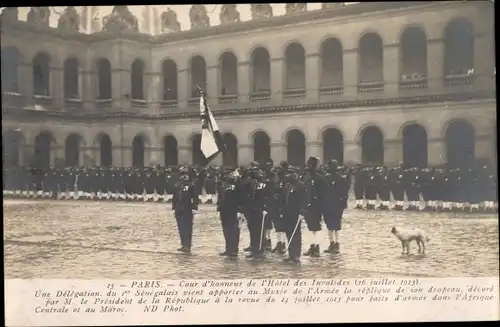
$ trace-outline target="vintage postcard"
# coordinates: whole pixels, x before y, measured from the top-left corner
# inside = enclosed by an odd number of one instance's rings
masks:
[[[406,2],[381,2],[32,7],[1,7],[2,119],[5,302],[6,326],[36,326],[346,322],[474,321],[499,319],[499,253],[494,3],[490,1],[450,1]]]

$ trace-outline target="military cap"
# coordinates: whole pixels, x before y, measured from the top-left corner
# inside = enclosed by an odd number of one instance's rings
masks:
[[[266,160],[265,163],[267,166],[274,166],[274,161],[270,158]]]
[[[289,166],[287,170],[287,173],[291,174],[292,173],[299,173],[300,171],[301,170],[297,167],[293,166]]]
[[[316,168],[319,164],[320,161],[319,158],[315,157],[311,157],[313,156],[309,157],[307,161],[307,165],[313,167],[311,168]]]

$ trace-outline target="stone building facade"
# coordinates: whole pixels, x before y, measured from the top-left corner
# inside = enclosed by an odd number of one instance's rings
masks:
[[[334,158],[346,164],[353,163],[420,166],[450,164],[454,165],[496,160],[496,115],[493,5],[488,2],[394,2],[328,6],[308,11],[301,6],[290,6],[284,16],[274,16],[267,6],[252,5],[252,20],[241,21],[235,5],[223,5],[219,26],[211,26],[204,6],[193,6],[190,11],[192,30],[181,30],[174,11],[161,13],[162,33],[153,35],[140,32],[135,15],[125,6],[115,6],[102,22],[102,31],[86,34],[74,28],[81,17],[69,8],[60,16],[58,28],[49,26],[43,9],[31,9],[27,22],[19,21],[11,9],[2,11],[1,45],[2,53],[2,125],[4,164],[31,165],[100,165],[129,166],[170,165],[201,162],[199,103],[196,86],[204,89],[233,161],[240,165],[270,157],[275,161],[286,160],[301,166],[308,156],[318,156],[324,161]],[[220,156],[214,163],[230,164],[229,156]]]

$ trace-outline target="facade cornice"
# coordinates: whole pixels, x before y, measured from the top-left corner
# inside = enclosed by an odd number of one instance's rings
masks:
[[[90,34],[86,34],[75,32],[70,32],[56,28],[35,26],[23,21],[18,21],[6,23],[2,23],[1,34],[12,31],[23,31],[35,34],[42,34],[66,40],[70,40],[85,43],[95,43],[120,39],[127,40],[155,45],[159,45],[171,42],[184,41],[210,37],[221,36],[228,34],[250,32],[262,29],[272,29],[294,24],[311,23],[324,20],[357,15],[362,16],[369,13],[419,9],[438,6],[449,5],[457,2],[445,1],[426,2],[422,1],[408,2],[404,1],[400,2],[395,1],[393,2],[387,2],[361,3],[340,7],[302,12],[293,14],[253,20],[233,24],[223,25],[219,25],[204,29],[189,30],[153,36],[148,34],[131,32],[113,33],[105,32],[101,32]]]
[[[260,115],[286,113],[296,113],[308,111],[313,111],[358,108],[366,108],[384,106],[389,106],[423,104],[433,104],[447,102],[461,102],[479,100],[488,100],[495,102],[496,100],[494,91],[489,92],[482,91],[467,93],[425,96],[385,99],[379,99],[316,104],[279,106],[255,108],[232,109],[226,110],[216,110],[216,117],[229,117],[253,115]],[[199,112],[183,112],[163,114],[145,114],[125,112],[87,113],[31,110],[15,108],[3,106],[2,113],[4,120],[13,119],[19,121],[30,121],[43,119],[62,122],[73,121],[90,123],[117,120],[140,121],[146,122],[175,120],[182,119],[195,119],[199,117]]]

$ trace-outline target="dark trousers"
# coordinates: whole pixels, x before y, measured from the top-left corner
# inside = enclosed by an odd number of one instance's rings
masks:
[[[225,251],[232,253],[238,253],[240,234],[240,230],[237,217],[237,213],[227,213],[221,212],[221,223],[224,237],[225,241]]]
[[[288,252],[289,256],[299,258],[301,254],[302,242],[301,225],[301,221],[298,225],[296,229],[294,235],[293,233],[296,225],[299,218],[298,216],[288,216],[284,217],[286,234],[289,245]]]
[[[262,245],[260,241],[261,237],[262,229],[263,215],[262,211],[249,211],[247,218],[250,235],[250,244],[252,253],[258,253],[262,251]]]
[[[191,248],[192,237],[193,225],[193,216],[192,212],[176,212],[175,215],[179,234],[181,242],[181,246],[188,247],[186,248]]]
[[[378,195],[381,201],[390,201],[390,188],[386,187],[380,187],[378,190]]]
[[[420,200],[419,195],[420,197],[420,191],[418,187],[412,186],[408,186],[405,190],[406,192],[408,201],[418,201]]]
[[[404,201],[404,196],[405,192],[404,187],[400,186],[402,185],[397,185],[392,187],[392,193],[395,201]]]
[[[314,232],[321,231],[322,227],[321,228],[322,212],[321,205],[319,204],[312,204],[309,208],[307,213],[306,222],[308,230]]]
[[[272,217],[272,221],[276,232],[286,232],[284,220],[283,219],[279,213],[277,213]]]

